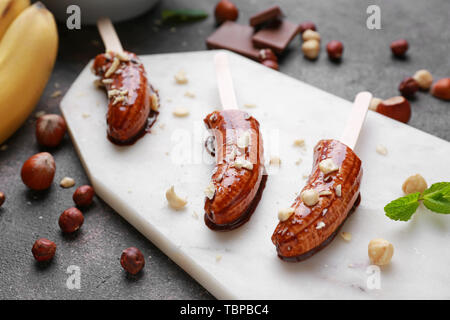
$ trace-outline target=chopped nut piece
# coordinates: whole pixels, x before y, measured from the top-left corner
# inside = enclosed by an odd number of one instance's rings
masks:
[[[189,91],[188,90],[185,94],[185,96],[191,98],[195,98],[195,94]]]
[[[173,114],[174,116],[179,117],[185,117],[189,115],[189,110],[186,108],[182,107],[178,107],[174,109]]]
[[[300,165],[301,164],[303,160],[300,158],[296,160],[295,163],[296,165]]]
[[[327,225],[323,222],[321,221],[317,223],[316,228],[317,229],[321,229]]]
[[[351,241],[352,237],[352,234],[348,232],[341,232],[340,234],[342,238],[346,241]]]
[[[388,264],[391,261],[394,251],[393,245],[388,241],[384,239],[378,238],[370,241],[368,247],[368,253],[371,263],[380,266]]]
[[[300,147],[304,147],[305,145],[305,140],[303,139],[298,139],[294,140],[294,146]]]
[[[126,100],[127,99],[123,96],[117,96],[114,100],[112,104],[114,105],[120,102],[122,102]]]
[[[73,178],[67,177],[65,177],[61,180],[60,185],[61,187],[65,188],[69,188],[74,186],[75,184],[75,180]]]
[[[247,108],[256,108],[256,105],[254,104],[244,104],[244,107]]]
[[[236,168],[240,169],[243,168],[250,170],[254,169],[253,168],[253,164],[249,161],[241,157],[237,157],[235,161],[233,166]]]
[[[166,192],[166,198],[169,204],[173,209],[177,210],[181,209],[187,204],[187,200],[180,197],[176,194],[174,190],[174,186],[171,186]]]
[[[105,78],[109,78],[112,74],[116,72],[120,64],[120,60],[116,57],[115,57],[112,64],[111,65],[109,69],[108,69],[104,75]]]
[[[113,83],[113,79],[104,79],[100,81],[104,84],[112,84]]]
[[[295,211],[295,209],[291,207],[289,208],[285,208],[278,211],[278,219],[281,221],[286,221]]]
[[[220,262],[222,258],[222,256],[221,255],[217,255],[216,258],[216,262]]]
[[[192,216],[196,219],[200,218],[199,217],[196,211],[193,211]]]
[[[61,90],[57,90],[55,91],[51,94],[51,98],[55,98],[60,96],[62,95],[62,91]]]
[[[280,158],[276,156],[272,156],[270,160],[269,164],[272,165],[280,167],[281,163],[281,159]]]
[[[111,89],[113,90],[108,90],[107,92],[108,98],[110,98],[114,96],[120,95],[120,91],[116,89]]]
[[[151,93],[151,109],[154,111],[158,111],[159,107],[159,100],[157,94],[153,93],[152,95]]]
[[[185,84],[189,81],[188,80],[184,71],[179,71],[175,76],[175,80],[177,84]]]
[[[325,174],[326,174],[339,170],[339,168],[334,162],[332,159],[324,159],[326,160],[322,160],[319,164],[319,169]]]
[[[301,194],[301,197],[304,203],[308,206],[312,206],[316,205],[319,201],[319,193],[314,189],[306,189],[308,190],[304,190]]]
[[[422,192],[426,190],[428,186],[427,187],[427,183],[424,178],[420,174],[416,174],[416,175],[411,176],[406,179],[402,186],[402,189],[405,194],[409,194],[418,192]]]
[[[377,144],[376,151],[377,153],[381,155],[387,155],[388,151],[386,147],[380,144],[378,146]]]
[[[323,190],[319,192],[319,196],[326,196],[334,194],[329,190]]]
[[[248,131],[246,131],[240,135],[237,139],[237,146],[240,148],[245,148],[249,146],[250,140],[250,132]]]
[[[83,119],[84,117],[85,119],[90,117],[90,114],[84,113],[82,115]]]
[[[336,195],[339,197],[341,197],[342,193],[342,185],[340,184],[336,186],[335,189]]]
[[[46,112],[44,111],[39,111],[35,113],[35,117],[38,118],[46,114]]]
[[[213,199],[215,195],[216,189],[213,183],[211,182],[209,186],[205,188],[204,192],[207,198],[211,200]]]

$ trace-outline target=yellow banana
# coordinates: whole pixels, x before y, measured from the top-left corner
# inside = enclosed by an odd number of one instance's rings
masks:
[[[18,15],[26,8],[30,5],[30,0],[0,0],[0,40],[1,40],[9,26]]]
[[[52,71],[58,48],[58,36],[56,24],[53,15],[41,3],[37,2],[23,11],[12,23],[0,42],[0,145],[12,135],[23,123],[34,108],[40,97],[46,85]]]

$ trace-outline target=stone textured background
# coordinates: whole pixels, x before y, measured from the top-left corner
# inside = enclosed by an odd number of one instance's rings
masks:
[[[209,299],[214,298],[117,214],[98,198],[85,215],[85,224],[77,235],[68,237],[61,234],[57,222],[60,213],[72,204],[73,188],[67,190],[56,185],[64,175],[74,177],[78,185],[89,183],[69,138],[57,149],[51,151],[56,159],[57,169],[54,186],[48,192],[38,193],[27,190],[21,181],[19,172],[24,161],[33,154],[44,150],[36,144],[34,134],[35,118],[32,114],[25,124],[7,143],[9,149],[0,152],[0,189],[7,194],[7,201],[0,210],[0,299]],[[360,90],[370,90],[376,97],[387,98],[398,94],[397,87],[402,79],[423,68],[427,69],[437,78],[450,77],[450,2],[446,0],[415,1],[411,0],[358,1],[352,0],[283,0],[278,2],[291,22],[315,21],[323,39],[321,56],[315,63],[304,59],[300,50],[300,41],[297,37],[280,61],[280,71],[301,80],[349,100]],[[212,13],[216,0],[165,0],[153,10],[134,20],[118,24],[116,28],[125,48],[140,54],[205,50],[205,38],[215,29],[213,15],[200,22],[161,26],[156,23],[163,9],[184,8],[197,8]],[[54,72],[36,111],[59,113],[58,105],[62,97],[52,98],[51,94],[56,90],[66,91],[88,61],[104,50],[95,27],[83,27],[78,31],[69,31],[60,23],[60,49]],[[450,103],[435,99],[430,94],[419,92],[412,104],[413,114],[409,125],[450,141]],[[145,270],[137,277],[127,276],[120,266],[119,259],[122,249],[133,245],[141,249],[147,259]],[[37,237],[48,237],[58,244],[57,254],[53,262],[45,266],[36,264],[31,254],[31,248]],[[262,0],[235,1],[240,10],[239,23],[246,23],[251,15],[275,2]],[[345,46],[343,62],[338,64],[328,61],[324,47],[328,40],[341,40]],[[390,41],[403,37],[409,40],[410,48],[407,60],[392,59],[389,47]],[[381,7],[382,30],[367,30],[366,25],[366,9],[369,4],[377,4]],[[81,290],[69,290],[66,286],[66,270],[69,265],[78,265],[81,269]]]

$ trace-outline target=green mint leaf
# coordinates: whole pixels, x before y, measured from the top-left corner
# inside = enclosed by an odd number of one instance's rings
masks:
[[[163,21],[172,20],[181,21],[181,22],[197,20],[204,19],[208,17],[208,13],[202,10],[190,9],[178,9],[174,10],[164,10],[162,13],[162,17]]]
[[[433,212],[445,214],[450,214],[450,183],[446,182],[437,183],[432,185],[429,189],[425,190],[423,194],[423,202],[426,207]]]
[[[445,195],[446,194],[450,191],[450,182],[438,182],[440,183],[435,183],[432,185],[427,189],[422,194],[424,198],[427,197],[431,197],[431,198],[435,195],[444,191]]]
[[[391,202],[384,207],[384,209],[386,216],[393,220],[400,221],[408,221],[415,212],[419,205],[420,194],[421,193],[417,192],[397,199]]]

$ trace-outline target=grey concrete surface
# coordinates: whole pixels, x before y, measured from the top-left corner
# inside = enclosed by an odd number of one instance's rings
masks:
[[[30,191],[22,184],[19,173],[23,162],[34,153],[44,150],[36,144],[34,134],[35,119],[32,114],[25,124],[7,143],[9,149],[0,152],[0,189],[6,193],[7,201],[0,210],[0,299],[212,299],[211,295],[103,202],[99,198],[85,214],[85,224],[77,235],[69,237],[62,235],[57,224],[60,213],[72,204],[72,189],[62,189],[56,183],[64,176],[74,177],[78,185],[89,183],[69,138],[58,148],[51,151],[56,160],[57,170],[54,185],[48,192],[39,193]],[[323,40],[321,57],[314,63],[304,59],[300,50],[300,41],[297,37],[280,61],[280,71],[349,100],[359,91],[368,90],[378,97],[387,98],[398,94],[397,87],[403,77],[411,75],[418,69],[429,69],[436,78],[450,77],[450,0],[399,0],[367,1],[345,0],[285,0],[277,2],[292,22],[311,20],[317,24]],[[204,21],[180,24],[158,25],[155,21],[160,19],[161,10],[171,8],[197,8],[212,13],[216,0],[165,0],[151,11],[134,20],[118,24],[116,28],[125,48],[140,54],[205,50],[205,38],[215,29],[213,15]],[[84,27],[78,31],[69,31],[60,23],[60,49],[54,72],[35,111],[59,113],[58,105],[62,97],[50,98],[55,89],[66,91],[88,61],[103,50],[98,33],[94,27]],[[412,103],[413,114],[409,125],[450,141],[450,103],[435,99],[430,94],[419,92]],[[136,277],[127,276],[120,266],[119,259],[121,251],[128,246],[136,246],[142,250],[146,258],[145,272]],[[52,263],[43,266],[36,264],[31,254],[31,248],[37,237],[48,237],[58,244],[56,257]],[[246,23],[252,14],[271,5],[274,1],[262,0],[236,1],[240,11],[239,22]],[[345,44],[344,58],[341,64],[330,63],[323,48],[328,40],[339,39]],[[366,26],[366,9],[369,4],[377,4],[381,7],[382,30],[368,30]],[[392,58],[389,47],[391,41],[402,37],[409,39],[410,47],[407,59],[401,60]],[[81,290],[69,290],[66,286],[68,265],[78,265],[81,269]]]

